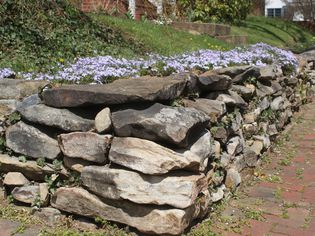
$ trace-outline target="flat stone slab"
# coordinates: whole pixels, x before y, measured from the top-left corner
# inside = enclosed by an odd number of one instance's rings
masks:
[[[206,114],[193,108],[171,107],[156,103],[147,109],[141,110],[130,109],[114,112],[112,115],[112,120],[114,129],[116,136],[123,137],[136,137],[146,139],[148,140],[173,144],[180,147],[188,147],[194,137],[199,134],[208,126],[210,119]]]
[[[45,81],[36,81],[34,80],[30,81],[14,79],[1,79],[0,82],[0,89],[1,93],[0,95],[0,99],[20,99],[33,94],[38,93],[39,88],[44,87],[44,86],[49,83]]]
[[[231,77],[230,77],[226,75],[219,75],[212,71],[209,71],[199,75],[198,80],[198,87],[204,92],[228,90],[231,87],[232,81]]]
[[[58,136],[59,144],[62,151],[65,156],[72,158],[77,158],[82,159],[88,161],[99,163],[105,163],[108,159],[108,152],[112,138],[112,135],[100,135],[95,133],[89,132],[74,132],[67,134],[62,134]]]
[[[94,120],[89,120],[77,115],[69,110],[65,109],[59,109],[47,106],[43,104],[36,105],[30,106],[24,108],[18,109],[24,119],[34,123],[58,128],[68,132],[77,131],[88,131],[94,128]]]
[[[28,184],[29,182],[22,173],[18,172],[10,172],[5,175],[3,182],[4,185],[13,186],[22,186]]]
[[[84,186],[88,187],[88,189],[100,196],[111,199],[122,200],[128,200],[140,204],[169,205],[174,207],[183,209],[193,205],[200,192],[207,187],[207,181],[204,174],[198,174],[192,175],[188,172],[180,172],[171,175],[157,176],[152,176],[144,175],[131,171],[120,169],[112,169],[107,167],[93,166],[86,166],[81,173],[81,178]]]
[[[207,195],[202,196],[194,205],[185,209],[174,209],[166,207],[135,204],[129,201],[125,201],[101,200],[96,196],[81,188],[67,188],[63,187],[58,189],[52,198],[52,206],[60,210],[67,212],[89,217],[90,218],[101,217],[107,220],[118,222],[137,228],[141,232],[149,234],[170,235],[179,235],[187,228],[193,219],[202,218],[207,210],[209,202]]]
[[[183,93],[190,78],[189,74],[179,74],[163,78],[153,77],[143,77],[135,79],[123,79],[117,80],[112,83],[103,85],[69,85],[51,89],[45,90],[42,95],[45,104],[55,107],[74,107],[94,105],[113,105],[138,102],[168,101],[177,98]]]
[[[2,173],[15,172],[20,172],[24,174],[28,179],[38,181],[44,181],[46,175],[50,175],[54,173],[55,173],[55,171],[52,167],[52,165],[46,165],[42,167],[38,165],[37,165],[36,161],[32,161],[20,162],[18,158],[7,156],[9,155],[4,154],[0,154],[0,172]],[[63,168],[60,172],[60,175],[64,177],[68,175],[67,171]]]
[[[110,161],[112,162],[130,169],[138,171],[145,174],[154,175],[159,175],[167,173],[173,170],[184,169],[196,172],[203,171],[206,167],[208,158],[212,155],[211,140],[211,135],[209,131],[205,131],[201,135],[189,148],[180,150],[174,150],[170,149],[151,141],[137,138],[129,137],[124,138],[114,137],[109,154]]]
[[[46,134],[40,131],[40,130],[21,121],[10,127],[6,130],[6,145],[11,149],[16,152],[36,159],[41,158],[54,159],[58,157],[61,152],[57,141]]]
[[[130,137],[123,138],[115,137],[112,142],[111,148],[109,153],[109,157],[110,161],[117,164],[128,168],[134,170],[141,172],[145,174],[154,175],[159,175],[167,173],[172,170],[181,169],[191,169],[197,171],[202,163],[201,158],[194,154],[187,155],[187,157],[182,153],[176,152],[170,149],[148,140]]]
[[[226,106],[224,102],[220,101],[207,99],[203,98],[199,98],[199,99],[192,100],[184,99],[183,102],[185,107],[191,107],[203,112],[210,117],[211,121],[215,121],[224,114],[226,113]]]

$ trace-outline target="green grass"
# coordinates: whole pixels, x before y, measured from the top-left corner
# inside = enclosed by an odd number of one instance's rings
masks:
[[[141,42],[148,51],[165,55],[171,55],[178,54],[190,51],[195,51],[201,49],[210,49],[225,50],[231,48],[231,46],[221,41],[205,35],[196,35],[186,32],[176,30],[169,26],[158,25],[148,21],[142,21],[140,22],[124,18],[119,18],[102,14],[91,14],[91,16],[95,21],[121,31],[126,36],[132,38],[137,42]]]
[[[232,34],[239,35],[247,35],[249,44],[255,44],[253,43],[263,42],[275,46],[283,48],[289,48],[295,51],[300,51],[310,46],[315,44],[315,40],[314,35],[310,32],[297,25],[296,23],[287,21],[280,19],[269,18],[263,17],[255,17],[251,16],[239,26],[232,26]]]

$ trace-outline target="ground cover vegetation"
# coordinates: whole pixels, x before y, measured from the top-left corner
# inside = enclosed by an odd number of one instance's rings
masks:
[[[179,58],[179,63],[188,56],[204,55],[205,51],[198,51],[202,49],[211,49],[215,51],[221,51],[230,50],[232,46],[205,35],[193,35],[187,32],[177,31],[168,26],[154,24],[146,20],[139,22],[129,19],[124,19],[98,14],[85,15],[66,1],[56,0],[43,1],[9,0],[0,0],[0,59],[1,77],[7,77],[22,71],[23,78],[42,78],[49,75],[48,79],[62,79],[63,75],[69,75],[69,70],[73,69],[73,65],[81,66],[98,61],[104,66],[109,64],[103,60],[109,60],[113,66],[100,75],[96,71],[96,79],[91,79],[93,66],[86,71],[70,72],[74,75],[68,80],[77,82],[81,80],[86,82],[97,81],[107,81],[118,76],[153,74],[166,75],[173,72],[183,71],[166,64]],[[255,37],[259,31],[250,26],[252,21],[251,17],[246,26],[233,29],[241,34],[247,32],[250,37],[250,43],[256,43],[264,40],[272,45],[283,46],[285,42],[295,43],[299,44],[303,40],[307,42],[311,41],[311,34],[304,32],[298,27],[289,26],[292,31],[287,37],[278,36],[269,41],[268,30],[260,37]],[[132,61],[132,70],[127,74],[126,60],[121,58],[144,58]],[[204,60],[209,64],[205,67],[205,63],[200,67],[210,68],[219,64],[215,56],[213,62],[209,62],[209,58]],[[192,69],[191,62],[186,62],[182,68]],[[124,64],[123,68],[117,71],[117,67]],[[152,54],[164,55],[153,57]],[[278,32],[271,32],[272,36]],[[222,66],[228,63],[222,62]],[[230,65],[236,62],[231,61]],[[135,72],[135,63],[137,64]],[[151,56],[147,56],[149,52]]]
[[[196,51],[201,49],[227,50],[233,47],[224,42],[206,35],[195,35],[188,32],[176,30],[166,24],[165,20],[157,20],[159,23],[154,23],[148,20],[144,17],[141,21],[136,21],[127,17],[117,17],[102,13],[96,13],[88,15],[100,24],[104,24],[120,31],[125,35],[134,39],[134,41],[141,42],[145,47],[147,52],[148,51],[167,56],[183,53],[190,51]]]
[[[17,71],[44,71],[53,70],[54,66],[73,60],[73,58],[99,55],[132,56],[143,53],[140,45],[130,39],[125,38],[118,32],[104,25],[95,23],[92,19],[75,8],[68,1],[58,0],[36,1],[38,0],[0,0],[0,67],[9,67]]]
[[[246,20],[242,21],[239,25],[232,25],[232,34],[237,35],[248,35],[248,44],[254,44],[259,42],[263,42],[277,47],[286,48],[292,50],[297,53],[302,51],[315,44],[315,40],[314,36],[310,31],[306,30],[298,25],[294,22],[286,20],[274,18],[259,17],[255,16],[249,16]]]
[[[236,48],[230,51],[200,50],[195,52],[187,53],[169,57],[153,54],[147,58],[133,59],[115,58],[111,56],[101,56],[80,58],[72,64],[60,66],[60,70],[54,73],[21,73],[16,75],[26,79],[47,80],[68,83],[107,83],[117,78],[124,77],[136,77],[145,75],[160,76],[165,76],[176,73],[194,70],[206,71],[215,68],[226,67],[236,65],[256,65],[258,66],[270,64],[276,64],[288,70],[293,70],[297,65],[297,61],[293,53],[261,43],[243,48]],[[0,70],[0,77],[9,77],[16,73],[8,68],[7,68]]]

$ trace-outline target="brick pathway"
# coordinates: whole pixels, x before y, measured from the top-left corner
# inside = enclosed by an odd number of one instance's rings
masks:
[[[239,191],[227,204],[223,213],[215,216],[220,220],[217,224],[216,219],[212,219],[214,230],[218,235],[231,236],[241,235],[266,236],[281,236],[285,235],[294,236],[315,236],[315,103],[305,105],[296,117],[290,129],[276,140],[278,143],[264,159],[264,163],[260,168],[255,170],[255,174],[256,178],[251,178],[248,184]]]

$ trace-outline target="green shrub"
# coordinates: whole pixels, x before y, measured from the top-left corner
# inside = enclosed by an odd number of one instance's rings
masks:
[[[214,22],[233,23],[237,23],[245,19],[251,8],[251,0],[179,0],[178,2],[180,11],[183,15],[188,17],[192,21]]]

